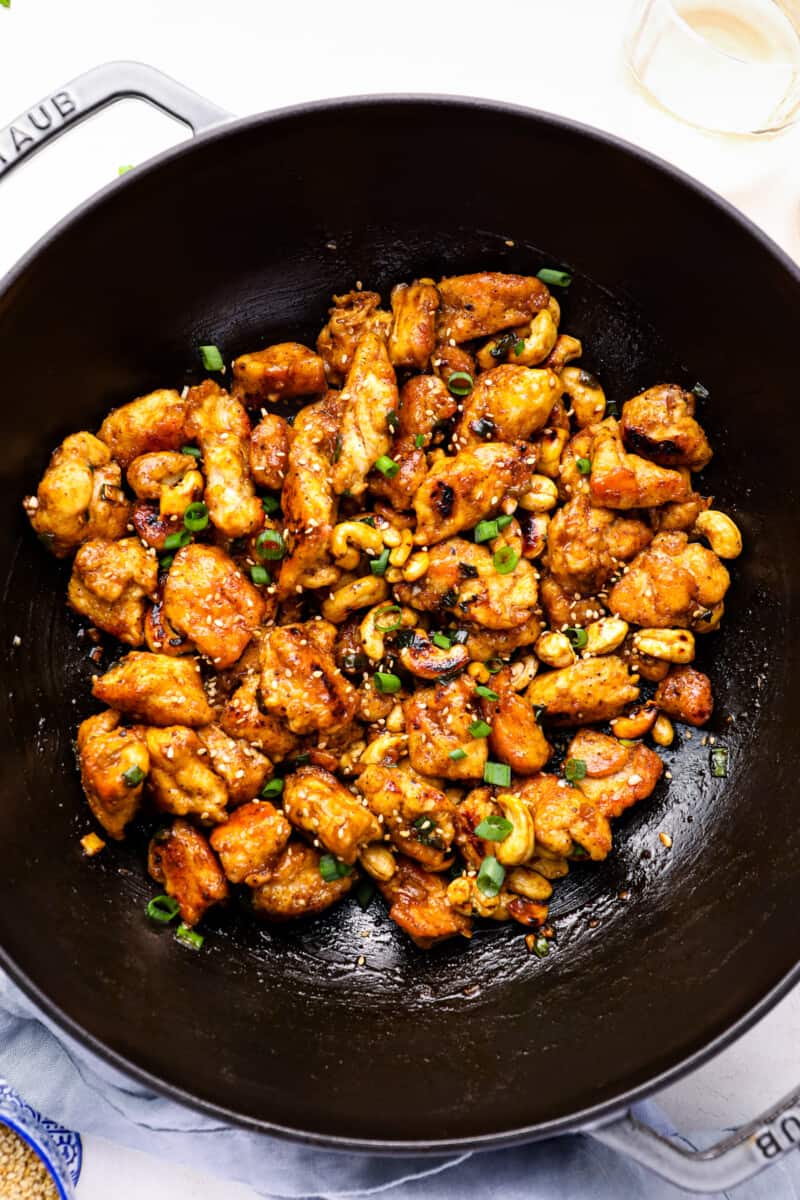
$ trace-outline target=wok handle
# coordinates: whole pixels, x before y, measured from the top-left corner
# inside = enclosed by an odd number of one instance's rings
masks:
[[[148,65],[131,61],[118,61],[104,64],[89,70],[58,90],[51,93],[0,130],[0,178],[26,158],[79,122],[121,98],[141,98],[190,127],[195,134],[231,119],[232,115],[164,73]]]
[[[751,1178],[800,1144],[800,1091],[795,1091],[759,1117],[708,1149],[696,1152],[680,1146],[636,1119],[630,1112],[610,1123],[588,1131],[595,1138],[653,1171],[676,1186],[695,1192],[723,1192]]]

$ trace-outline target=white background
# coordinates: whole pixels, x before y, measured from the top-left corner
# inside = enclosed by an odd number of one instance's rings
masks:
[[[621,59],[621,38],[630,0],[508,0],[494,6],[475,0],[405,0],[391,5],[352,0],[309,0],[278,5],[267,0],[141,0],[125,5],[109,0],[13,0],[10,12],[0,7],[0,125],[83,70],[115,57],[139,59],[164,69],[240,116],[297,101],[354,93],[404,91],[461,93],[504,99],[561,113],[615,132],[674,161],[730,198],[800,260],[800,131],[771,141],[713,138],[684,127],[649,104],[630,81]],[[115,176],[120,164],[137,163],[185,136],[183,130],[144,105],[128,101],[78,129],[0,183],[0,274],[61,216]],[[664,1106],[682,1128],[712,1127],[739,1122],[800,1083],[800,990],[789,996],[763,1023],[708,1066],[662,1095]],[[79,1200],[167,1200],[243,1200],[254,1195],[248,1189],[215,1181],[89,1137]],[[587,213],[591,213],[593,182],[586,192]]]

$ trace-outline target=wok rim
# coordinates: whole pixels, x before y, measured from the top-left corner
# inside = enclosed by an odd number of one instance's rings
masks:
[[[709,1041],[664,1070],[613,1098],[557,1118],[499,1132],[444,1139],[411,1139],[365,1138],[316,1133],[248,1115],[199,1097],[151,1073],[92,1035],[38,987],[0,943],[0,964],[22,991],[64,1032],[103,1061],[159,1094],[202,1113],[237,1126],[318,1148],[396,1155],[438,1156],[450,1153],[499,1149],[567,1133],[588,1132],[618,1118],[634,1103],[693,1072],[757,1023],[800,981],[800,959],[760,999]],[[667,176],[705,202],[708,209],[725,215],[779,264],[800,290],[800,265],[753,220],[710,187],[654,153],[605,130],[554,113],[517,104],[479,97],[431,93],[379,93],[348,95],[284,106],[245,117],[234,118],[162,151],[124,175],[111,181],[56,223],[30,247],[0,281],[0,302],[45,249],[81,220],[99,210],[115,189],[133,186],[145,174],[157,173],[166,163],[238,132],[317,112],[368,107],[401,107],[423,104],[442,108],[481,109],[551,127],[556,132],[576,134],[619,152]]]

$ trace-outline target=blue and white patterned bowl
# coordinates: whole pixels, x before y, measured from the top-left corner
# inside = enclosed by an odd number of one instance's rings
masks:
[[[82,1160],[82,1148],[80,1136],[43,1116],[24,1101],[19,1095],[4,1079],[0,1078],[0,1122],[15,1131],[41,1158],[55,1183],[61,1200],[75,1200],[75,1187],[80,1175]]]

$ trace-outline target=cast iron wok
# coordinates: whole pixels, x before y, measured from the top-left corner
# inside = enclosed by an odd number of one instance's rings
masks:
[[[767,1010],[798,976],[797,863],[800,848],[796,748],[800,576],[797,340],[800,274],[781,252],[726,204],[658,160],[607,136],[551,116],[484,101],[379,96],[315,104],[223,125],[127,174],[61,224],[7,278],[0,293],[2,408],[0,415],[0,576],[5,581],[0,626],[0,763],[2,767],[0,913],[1,962],[52,1017],[88,1045],[155,1088],[234,1121],[331,1145],[388,1150],[491,1146],[601,1123],[638,1096],[691,1067]],[[362,283],[385,294],[394,281],[488,268],[528,273],[544,265],[569,267],[576,279],[563,301],[563,327],[585,340],[585,363],[619,402],[658,380],[702,381],[711,393],[699,412],[717,452],[702,485],[744,530],[746,552],[735,565],[723,633],[700,640],[718,704],[708,731],[730,752],[728,778],[712,779],[705,738],[682,730],[664,759],[672,778],[616,826],[614,854],[603,866],[577,866],[554,894],[555,946],[545,961],[526,953],[519,928],[492,927],[424,954],[388,923],[379,900],[364,914],[353,900],[306,924],[266,928],[234,909],[209,918],[204,952],[188,952],[144,918],[143,903],[152,892],[136,837],[86,862],[77,840],[91,825],[74,767],[72,743],[77,722],[97,707],[88,697],[93,664],[64,603],[67,572],[37,545],[20,510],[58,440],[73,430],[97,427],[107,409],[153,388],[197,379],[197,344],[216,343],[229,356],[274,340],[314,338],[332,294]],[[143,80],[115,92],[149,92]],[[662,829],[674,838],[668,853],[657,838]]]

